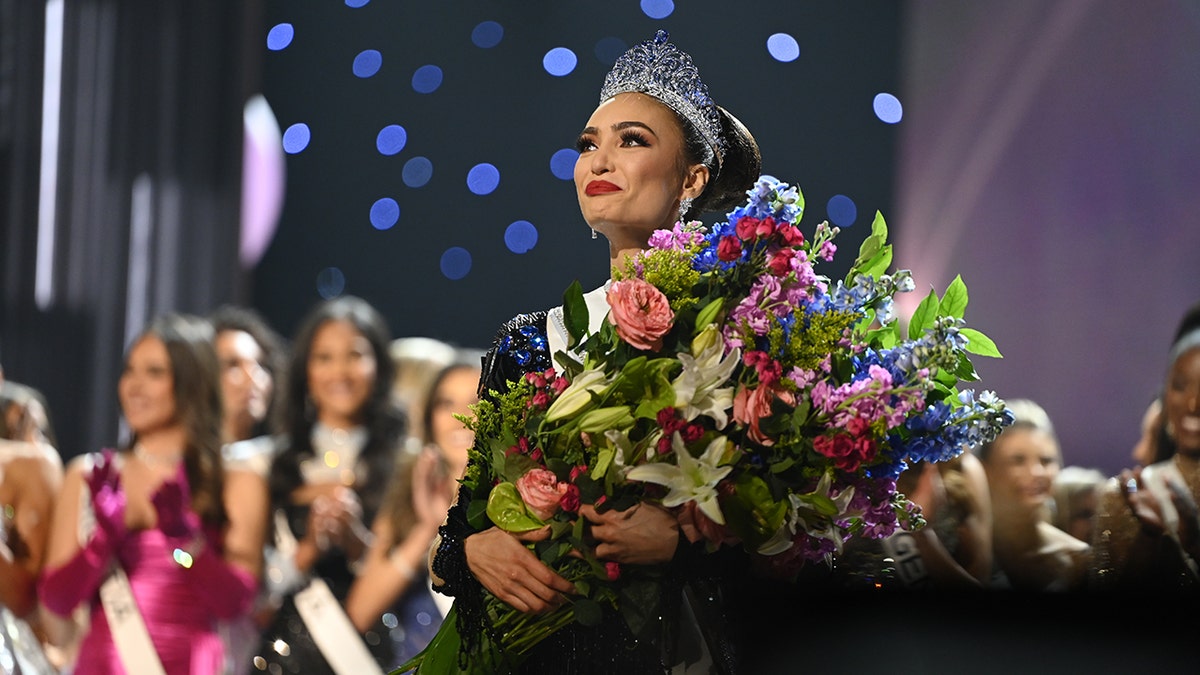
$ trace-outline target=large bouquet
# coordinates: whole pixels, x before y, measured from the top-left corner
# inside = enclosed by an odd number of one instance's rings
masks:
[[[551,614],[524,615],[488,594],[485,605],[495,634],[482,636],[478,657],[518,662],[528,649],[569,622],[598,623],[605,605],[618,609],[636,635],[646,627],[659,589],[657,569],[596,560],[579,505],[624,509],[645,500],[676,510],[710,547],[743,546],[766,574],[793,577],[806,561],[830,560],[850,537],[878,538],[924,525],[918,508],[896,490],[896,478],[913,461],[944,461],[998,434],[1012,417],[995,395],[959,387],[978,378],[968,355],[1001,356],[990,339],[963,324],[968,290],[957,277],[940,297],[931,290],[903,327],[894,311],[894,294],[914,289],[910,272],[886,273],[893,259],[884,219],[878,214],[846,279],[833,282],[814,269],[819,262],[833,260],[838,229],[822,221],[808,237],[799,228],[805,202],[799,189],[764,175],[726,221],[707,229],[697,221],[654,233],[648,249],[615,270],[606,296],[611,309],[602,329],[589,335],[587,310],[578,282],[566,291],[563,308],[572,352],[555,354],[557,368],[531,374],[478,404],[466,422],[478,439],[464,483],[474,495],[468,517],[480,530],[492,524],[514,533],[550,526],[550,538],[532,545],[542,560],[573,582],[581,594]],[[454,657],[441,653],[458,645],[452,616],[433,645],[407,666]]]

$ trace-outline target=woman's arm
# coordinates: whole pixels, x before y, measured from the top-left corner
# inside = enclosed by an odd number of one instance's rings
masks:
[[[32,455],[11,460],[4,468],[2,481],[14,487],[12,535],[7,546],[10,556],[0,554],[0,603],[7,607],[19,617],[25,617],[37,607],[37,579],[45,560],[55,502],[62,485],[63,471],[56,457]]]
[[[55,505],[46,557],[46,563],[38,582],[38,593],[47,609],[61,616],[68,616],[79,604],[93,595],[109,568],[110,562],[125,530],[125,499],[117,484],[120,478],[110,454],[98,459],[92,455],[85,455],[72,461],[64,478],[62,491]],[[88,540],[81,546],[79,540],[79,516],[82,500],[87,498],[90,491],[96,524]]]

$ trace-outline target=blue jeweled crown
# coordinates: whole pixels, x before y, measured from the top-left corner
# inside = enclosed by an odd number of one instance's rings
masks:
[[[700,79],[698,71],[691,57],[668,42],[669,34],[663,30],[658,30],[654,37],[631,48],[618,59],[606,77],[600,93],[601,103],[620,93],[639,92],[655,97],[691,123],[699,132],[714,155],[706,157],[707,162],[715,158],[719,163],[724,154],[725,147],[721,132],[721,118],[716,105],[709,95],[707,87]]]

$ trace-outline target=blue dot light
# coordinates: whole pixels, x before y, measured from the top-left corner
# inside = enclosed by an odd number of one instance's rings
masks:
[[[345,277],[342,271],[336,267],[329,267],[320,271],[317,276],[317,291],[322,298],[328,299],[341,295],[345,289]]]
[[[472,43],[478,47],[486,49],[494,47],[499,44],[503,37],[504,31],[503,27],[498,23],[494,21],[483,21],[475,26],[472,32],[471,37]]]
[[[278,51],[287,48],[292,42],[294,38],[294,28],[292,24],[288,23],[280,23],[271,28],[267,36],[267,46],[269,50]]]
[[[382,65],[382,55],[378,50],[368,49],[361,52],[355,57],[352,68],[354,75],[360,78],[368,78],[373,76],[378,73]]]
[[[372,205],[370,212],[370,220],[373,227],[378,230],[386,230],[392,228],[398,221],[400,214],[400,208],[398,204],[394,199],[388,198],[381,198]]]
[[[311,139],[311,132],[307,124],[303,123],[295,123],[287,128],[282,137],[282,143],[284,151],[289,154],[295,154],[301,152],[307,148]]]
[[[368,4],[369,4],[370,0],[345,0],[345,5],[352,8],[360,8]]]
[[[455,246],[447,249],[442,255],[440,261],[440,269],[444,276],[452,280],[459,280],[467,276],[471,270],[472,262],[471,254],[464,248]]]
[[[835,195],[828,200],[826,207],[828,217],[831,223],[836,226],[844,228],[853,225],[857,217],[857,208],[853,200],[844,195]]]
[[[543,67],[549,74],[559,77],[569,74],[574,70],[577,64],[577,58],[574,52],[569,49],[562,47],[557,47],[548,51],[543,58]]]
[[[433,171],[433,164],[427,157],[414,157],[406,162],[402,170],[402,180],[408,187],[417,188],[422,187],[430,181]]]
[[[785,33],[775,33],[768,38],[767,43],[767,49],[770,55],[779,62],[790,62],[795,60],[799,57],[800,49],[798,44],[794,37]]]
[[[574,168],[579,156],[578,150],[570,148],[564,148],[555,152],[552,156],[550,162],[550,169],[552,174],[557,178],[564,180],[573,180]]]
[[[900,122],[903,116],[903,108],[898,98],[891,94],[887,93],[878,93],[873,100],[873,109],[877,117],[882,121],[886,123],[893,124]]]
[[[536,246],[538,239],[538,230],[531,222],[523,220],[519,220],[510,224],[506,229],[504,239],[507,248],[514,253],[523,254],[531,250]]]
[[[497,188],[500,180],[500,172],[494,165],[487,163],[480,163],[471,168],[467,177],[467,185],[469,190],[473,193],[479,195],[484,195],[489,194]]]
[[[673,0],[641,0],[640,7],[644,14],[653,19],[663,19],[672,14],[675,8]]]
[[[386,126],[378,133],[376,141],[376,146],[379,152],[384,155],[391,156],[397,154],[402,151],[406,144],[407,136],[406,130],[400,125],[393,124]]]
[[[425,94],[434,92],[440,87],[443,81],[443,73],[442,69],[435,65],[425,65],[418,68],[414,73],[412,79],[412,87],[416,92]]]
[[[628,47],[624,41],[615,37],[606,37],[599,40],[596,44],[594,50],[594,54],[599,62],[606,67],[611,67],[621,55],[627,51]]]

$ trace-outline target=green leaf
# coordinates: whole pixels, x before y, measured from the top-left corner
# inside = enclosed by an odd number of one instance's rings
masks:
[[[939,316],[948,316],[963,319],[968,301],[968,295],[966,285],[962,280],[961,275],[957,275],[948,287],[941,300],[939,310]]]
[[[615,449],[606,447],[600,450],[594,465],[591,469],[590,475],[594,479],[599,480],[607,471],[615,455]]]
[[[528,513],[527,509],[516,488],[512,483],[504,482],[494,486],[488,497],[487,504],[487,512],[488,516],[496,526],[508,532],[517,533],[535,530],[545,525],[540,520]]]
[[[399,675],[412,672],[433,674],[459,672],[457,659],[461,643],[461,638],[457,629],[456,608],[452,605],[434,637],[422,651],[390,672],[390,675]]]
[[[892,260],[892,247],[887,242],[888,230],[882,213],[877,211],[872,224],[871,234],[866,237],[860,246],[859,254],[846,278],[851,280],[860,273],[877,278],[887,270]]]
[[[573,349],[582,338],[588,327],[589,315],[583,296],[582,286],[578,280],[574,280],[564,293],[563,309],[565,325],[569,334],[568,347]]]
[[[601,623],[603,614],[600,604],[587,598],[578,598],[573,603],[573,607],[576,621],[585,626],[597,626]]]
[[[959,333],[968,339],[968,343],[964,349],[970,353],[978,355],[999,358],[1003,358],[994,342],[989,338],[978,330],[964,327],[959,329]]]
[[[925,330],[933,327],[938,316],[939,302],[936,292],[931,289],[930,293],[917,307],[909,321],[908,334],[909,339],[917,339],[923,334]]]

